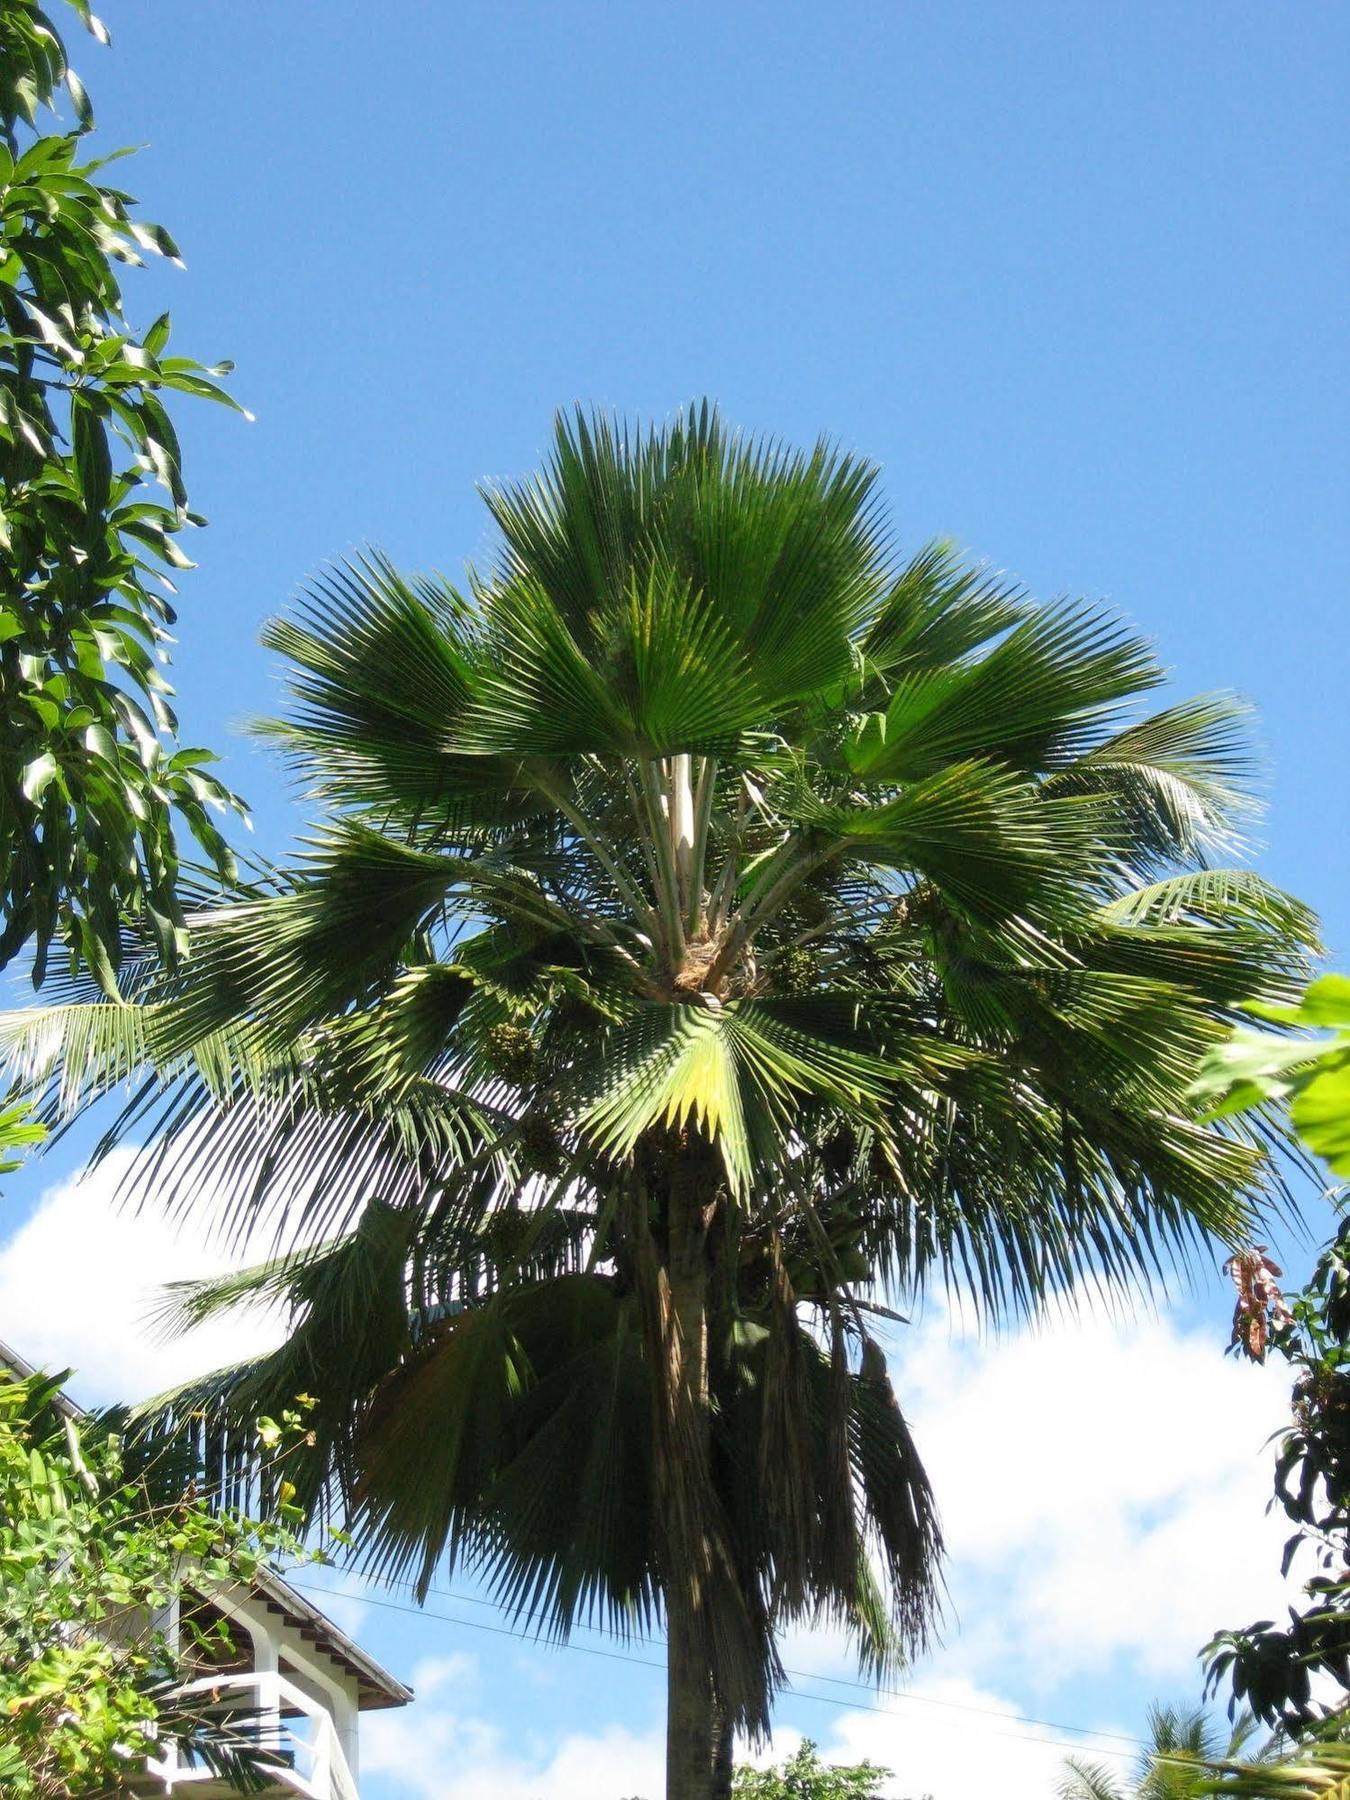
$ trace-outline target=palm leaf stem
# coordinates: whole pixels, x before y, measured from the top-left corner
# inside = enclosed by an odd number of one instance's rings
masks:
[[[573,896],[551,900],[544,894],[545,905],[538,905],[539,893],[528,893],[519,880],[513,881],[507,875],[478,867],[473,869],[465,884],[505,909],[521,921],[538,925],[549,931],[574,929],[610,950],[638,974],[643,973],[640,963],[615,929],[613,921],[587,907]]]
[[[558,808],[590,852],[606,871],[618,891],[637,917],[651,919],[651,912],[641,894],[608,848],[603,831],[591,820],[553,783],[544,780],[536,782],[540,792]]]
[[[784,864],[768,878],[769,870],[758,880],[743,904],[722,948],[709,972],[709,985],[713,984],[730,969],[749,946],[760,929],[771,920],[790,896],[808,877],[842,851],[844,844],[841,839],[824,847],[808,848],[798,837],[788,840],[772,858],[770,868],[782,852],[788,852]],[[800,852],[794,861],[793,852]]]
[[[713,810],[717,791],[718,762],[714,757],[706,756],[701,758],[694,803],[694,842],[689,884],[688,927],[692,933],[703,928],[706,897],[704,891],[708,848]]]
[[[709,935],[715,937],[724,927],[740,878],[740,841],[738,836],[733,836],[727,847],[723,862],[709,898],[707,928]]]
[[[650,821],[644,796],[635,782],[627,761],[621,763],[623,783],[636,830],[636,838],[651,884],[653,895],[660,890],[660,874],[649,831]]]
[[[638,765],[639,779],[645,802],[650,839],[655,851],[659,877],[657,892],[660,913],[664,926],[662,937],[665,953],[672,967],[679,967],[684,961],[685,941],[677,877],[669,828],[657,766],[647,759],[640,759]]]
[[[719,935],[725,924],[740,881],[740,856],[746,819],[750,804],[748,780],[743,772],[737,781],[736,805],[728,836],[727,849],[709,900],[707,929],[710,936]]]
[[[682,916],[687,916],[691,905],[694,826],[694,804],[690,754],[684,751],[666,759],[664,764],[668,793],[668,816],[678,897],[680,901]]]

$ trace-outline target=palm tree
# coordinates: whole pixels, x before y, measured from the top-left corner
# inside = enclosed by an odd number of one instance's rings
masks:
[[[501,556],[463,592],[372,558],[331,571],[266,640],[291,662],[295,710],[267,726],[324,812],[295,867],[192,917],[192,958],[172,975],[130,968],[124,1003],[73,1000],[13,1017],[4,1028],[16,1067],[68,1111],[126,1078],[137,1084],[110,1134],[150,1135],[136,1180],[169,1206],[193,1207],[208,1174],[238,1232],[275,1220],[278,1255],[254,1271],[176,1297],[185,1318],[262,1293],[286,1299],[295,1329],[284,1350],[162,1401],[158,1429],[191,1423],[217,1471],[233,1468],[246,1419],[302,1388],[316,1400],[308,1505],[344,1507],[379,1574],[425,1586],[448,1558],[490,1566],[508,1603],[555,1631],[596,1613],[624,1631],[663,1615],[669,1640],[669,1800],[701,1800],[730,1777],[730,1732],[764,1733],[780,1674],[774,1634],[792,1619],[842,1622],[878,1669],[923,1643],[935,1612],[940,1542],[931,1496],[875,1340],[878,1282],[902,1305],[938,1281],[997,1320],[1079,1286],[1139,1287],[1208,1240],[1242,1241],[1272,1184],[1262,1115],[1207,1129],[1186,1094],[1196,1063],[1245,999],[1291,996],[1315,933],[1308,911],[1252,874],[1209,867],[1247,813],[1240,708],[1210,697],[1137,716],[1162,674],[1146,645],[1096,608],[1040,605],[937,546],[896,564],[869,465],[821,446],[807,455],[731,437],[706,407],[633,435],[602,419],[561,421],[549,467],[526,485],[488,491]]]
[[[1293,1743],[1280,1735],[1268,1742],[1256,1757],[1244,1757],[1240,1743],[1218,1762],[1200,1791],[1219,1800],[1345,1800],[1350,1793],[1350,1713],[1343,1709],[1320,1719]]]
[[[1258,1726],[1250,1713],[1240,1715],[1224,1739],[1219,1737],[1215,1724],[1202,1707],[1184,1711],[1168,1706],[1154,1706],[1149,1712],[1149,1740],[1140,1757],[1133,1781],[1127,1784],[1117,1773],[1075,1758],[1066,1759],[1065,1776],[1058,1789],[1059,1800],[1196,1800],[1214,1788],[1219,1769],[1242,1758],[1244,1767],[1254,1770],[1265,1765],[1271,1747],[1267,1745],[1254,1756],[1247,1750]]]

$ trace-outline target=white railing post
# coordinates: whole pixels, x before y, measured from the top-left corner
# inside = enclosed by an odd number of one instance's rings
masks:
[[[255,1638],[255,1670],[259,1707],[258,1731],[260,1742],[279,1748],[281,1741],[280,1690],[279,1656],[276,1643],[269,1639]]]
[[[331,1800],[333,1788],[332,1769],[332,1729],[325,1714],[316,1724],[312,1744],[311,1781],[319,1800]]]
[[[344,1750],[342,1737],[328,1708],[273,1668],[244,1673],[205,1677],[186,1684],[180,1691],[186,1694],[220,1694],[233,1690],[253,1693],[255,1701],[259,1746],[272,1750],[303,1749],[309,1751],[310,1765],[307,1774],[293,1766],[280,1766],[274,1773],[275,1784],[309,1800],[358,1800],[356,1784]],[[181,1763],[175,1743],[166,1743],[161,1757],[147,1760],[147,1771],[164,1783],[166,1793],[174,1793],[178,1787],[213,1779],[207,1767]],[[282,1712],[283,1705],[307,1719],[312,1730],[308,1743],[285,1727]]]
[[[260,1743],[269,1749],[278,1750],[282,1747],[282,1722],[281,1713],[282,1683],[279,1671],[275,1670],[259,1671],[258,1689],[259,1705],[258,1731]]]
[[[163,1781],[167,1793],[172,1793],[175,1779],[180,1769],[177,1741],[171,1740],[163,1746],[160,1756],[148,1759],[147,1766],[150,1773]]]
[[[334,1726],[336,1743],[344,1759],[354,1792],[358,1773],[359,1725],[359,1713],[355,1700],[344,1691],[334,1688],[329,1709]]]
[[[330,1788],[323,1800],[359,1800],[355,1777],[344,1752],[341,1735],[330,1722],[332,1755]]]

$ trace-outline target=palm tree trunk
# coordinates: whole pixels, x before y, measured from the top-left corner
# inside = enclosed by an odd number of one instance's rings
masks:
[[[712,1147],[690,1134],[674,1156],[668,1193],[665,1331],[666,1449],[662,1496],[668,1648],[667,1800],[711,1800],[715,1720],[707,1589],[712,1563],[707,1507],[710,1490],[710,1414],[708,1360],[708,1225],[716,1199],[719,1171]]]
[[[725,1712],[719,1710],[715,1720],[712,1773],[712,1800],[731,1800],[734,1769],[734,1731],[729,1718]]]
[[[668,1665],[666,1765],[666,1800],[712,1800],[714,1715],[711,1684],[707,1667],[706,1638],[698,1614],[698,1604],[688,1591],[676,1592],[677,1584],[671,1581],[667,1591],[667,1653]]]

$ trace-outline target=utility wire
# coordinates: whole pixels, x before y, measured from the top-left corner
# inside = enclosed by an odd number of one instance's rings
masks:
[[[877,1687],[876,1681],[854,1681],[846,1676],[824,1676],[811,1669],[783,1669],[784,1676],[794,1676],[801,1681],[826,1681],[830,1687],[852,1688],[861,1694],[883,1694],[889,1699],[903,1699],[919,1706],[944,1706],[952,1712],[967,1712],[991,1719],[1014,1717],[1018,1724],[1036,1724],[1051,1732],[1075,1732],[1078,1737],[1108,1737],[1135,1750],[1147,1750],[1149,1744],[1128,1732],[1099,1732],[1087,1724],[1067,1724],[1061,1719],[1035,1719],[1025,1714],[1009,1715],[991,1706],[972,1706],[958,1699],[938,1699],[930,1694],[909,1694],[905,1688]],[[472,1593],[460,1593],[454,1588],[438,1588],[433,1584],[426,1590],[462,1606],[486,1606],[501,1614],[512,1610],[503,1602]],[[622,1643],[662,1643],[661,1637],[637,1636],[626,1638],[602,1625],[575,1624],[571,1631],[586,1631],[602,1638],[613,1638]],[[387,1575],[363,1578],[378,1588],[389,1588],[412,1593],[414,1582],[393,1579]],[[539,1634],[524,1630],[517,1635],[535,1643]],[[652,1663],[652,1667],[664,1668],[664,1663]]]
[[[427,1620],[443,1622],[536,1645],[542,1642],[537,1635],[387,1600],[376,1599],[366,1593],[314,1586],[288,1578],[293,1586],[323,1599],[324,1595],[354,1600],[377,1608]],[[1135,1747],[1130,1750],[1093,1745],[1093,1754],[1126,1758],[1146,1747],[1141,1741],[1116,1732],[1095,1733],[1089,1728],[1041,1721],[1019,1715],[890,1690],[890,1697],[904,1701],[941,1706],[1012,1722],[1086,1735],[1119,1738]],[[665,1671],[665,1662],[592,1646],[561,1642],[549,1647]],[[890,1709],[865,1702],[822,1695],[793,1688],[793,1698],[855,1711],[864,1711],[890,1716]],[[1081,1751],[1085,1746],[1056,1739],[996,1729],[989,1734],[1008,1739]],[[823,1681],[835,1679],[797,1671],[800,1679]],[[863,1688],[861,1683],[843,1682],[839,1685]]]

